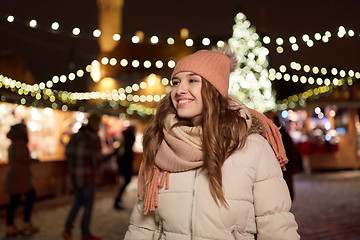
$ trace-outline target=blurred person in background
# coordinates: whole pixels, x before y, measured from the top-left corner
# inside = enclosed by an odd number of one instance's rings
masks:
[[[289,189],[290,194],[292,201],[294,201],[295,195],[295,193],[293,183],[293,175],[296,173],[300,172],[302,160],[301,154],[299,150],[294,143],[291,137],[287,131],[284,126],[282,126],[279,119],[279,115],[276,114],[272,116],[272,117],[274,124],[280,128],[280,132],[282,137],[282,139],[286,153],[286,155],[289,161],[286,165],[286,169],[283,173],[283,176],[286,182]]]
[[[28,133],[26,125],[22,123],[13,125],[7,135],[7,136],[11,141],[8,151],[8,170],[5,182],[5,192],[10,195],[10,202],[7,207],[7,226],[5,234],[6,237],[13,237],[19,235],[17,234],[31,235],[39,231],[39,228],[35,226],[31,223],[31,216],[36,195],[32,182],[32,178],[30,168],[31,163],[37,161],[37,160],[31,158],[27,143],[28,145]],[[24,207],[23,224],[22,228],[18,228],[14,223],[14,220],[16,209],[20,202],[22,194],[25,196]]]
[[[132,177],[133,161],[133,146],[136,138],[135,134],[136,130],[135,126],[130,126],[122,132],[122,137],[120,146],[114,151],[116,158],[118,169],[118,176],[120,179],[120,186],[119,191],[115,199],[114,204],[114,209],[123,209],[122,202],[122,197],[125,190],[127,186],[130,182]]]
[[[184,58],[178,62],[171,76],[172,91],[164,97],[158,106],[155,118],[145,132],[143,141],[144,151],[144,158],[139,171],[139,199],[132,213],[128,230],[124,240],[155,239],[208,239],[219,239],[296,240],[300,238],[294,216],[290,211],[292,201],[281,171],[287,160],[279,131],[272,121],[260,113],[248,108],[238,100],[228,95],[230,70],[236,68],[236,57],[229,48],[223,48],[222,52],[205,50],[201,50]]]
[[[75,196],[75,200],[68,214],[65,224],[65,229],[62,236],[67,240],[71,240],[73,224],[81,207],[84,207],[81,223],[81,228],[82,240],[101,240],[101,238],[95,236],[91,233],[90,228],[91,218],[93,206],[95,191],[97,174],[97,170],[103,158],[101,151],[101,144],[99,136],[96,134],[98,133],[102,115],[96,111],[90,111],[88,118],[88,124],[81,127],[78,132],[72,135],[67,146],[65,151],[71,180]]]

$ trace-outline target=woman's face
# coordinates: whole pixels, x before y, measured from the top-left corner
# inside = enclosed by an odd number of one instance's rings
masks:
[[[195,126],[201,118],[201,115],[203,111],[203,104],[201,92],[202,82],[201,76],[196,74],[192,72],[181,72],[172,77],[172,83],[173,87],[171,93],[171,99],[179,117],[190,120]]]

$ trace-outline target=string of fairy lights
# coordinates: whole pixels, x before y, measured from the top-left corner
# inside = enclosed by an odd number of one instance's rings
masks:
[[[360,33],[356,33],[353,29],[347,29],[343,26],[339,26],[336,33],[334,33],[330,30],[325,30],[323,34],[319,32],[313,33],[315,34],[306,33],[302,35],[300,40],[294,36],[284,37],[276,37],[272,39],[268,36],[263,36],[262,42],[267,45],[273,42],[276,44],[276,51],[279,53],[284,53],[284,44],[290,44],[293,51],[298,51],[300,47],[300,43],[310,48],[314,46],[316,42],[328,43],[335,34],[340,39],[347,37],[353,37],[357,36],[360,37]],[[24,26],[34,29],[38,28],[54,34],[64,34],[69,36],[90,38],[97,40],[102,34],[99,29],[95,29],[90,33],[83,33],[80,28],[75,26],[71,30],[61,29],[62,24],[56,21],[51,21],[51,24],[41,24],[37,19],[30,19],[26,20],[13,15],[0,12],[0,15],[10,24],[16,22]],[[148,38],[150,43],[157,44],[161,42],[165,42],[170,45],[175,44],[175,39],[171,37],[164,39],[160,39],[157,35],[153,35]],[[201,41],[201,45],[208,46],[212,43],[210,37],[204,37]],[[188,38],[183,41],[186,46],[192,46],[195,44],[194,39]],[[143,41],[139,36],[135,35],[130,38],[133,43],[140,43]],[[112,35],[114,41],[119,41],[123,38],[119,32]],[[221,45],[223,41],[219,40],[215,45]]]
[[[114,67],[130,67],[137,68],[141,66],[148,68],[155,67],[159,69],[166,67],[171,69],[175,67],[176,63],[174,60],[163,60],[159,59],[155,61],[145,60],[141,62],[136,59],[119,59],[111,57],[104,57],[99,60],[94,60],[85,68],[66,74],[54,75],[50,80],[31,85],[0,75],[0,88],[5,87],[20,95],[27,95],[32,97],[36,100],[44,99],[50,101],[52,108],[66,111],[69,109],[68,104],[74,104],[78,101],[91,100],[91,99],[109,101],[112,107],[116,108],[120,105],[126,108],[126,112],[129,114],[139,113],[139,115],[151,115],[155,114],[155,108],[149,108],[139,103],[152,102],[159,102],[166,94],[144,95],[134,94],[140,89],[145,89],[154,83],[144,81],[138,84],[134,84],[117,89],[94,92],[74,92],[51,90],[55,84],[63,83],[84,77],[86,72],[91,73],[92,69],[101,65],[110,65]],[[337,87],[345,85],[352,85],[354,81],[360,79],[360,73],[354,70],[347,70],[334,68],[328,69],[324,67],[314,66],[299,63],[292,61],[288,67],[294,71],[301,72],[302,70],[305,74],[289,74],[288,69],[285,65],[281,65],[278,69],[272,68],[269,69],[269,78],[271,81],[280,80],[319,86],[301,93],[290,96],[282,100],[277,102],[277,110],[283,110],[289,108],[293,108],[298,105],[305,106],[307,99],[330,91]],[[328,43],[335,35],[340,39],[347,37],[360,37],[360,35],[353,30],[340,26],[335,34],[326,29],[323,34],[319,33],[311,34],[306,33],[302,36],[300,41],[294,35],[287,38],[277,37],[272,39],[268,36],[264,36],[262,40],[265,45],[275,43],[276,52],[280,54],[285,51],[284,45],[290,44],[291,51],[298,51],[301,43],[308,47],[313,47],[316,42]],[[65,34],[77,37],[82,36],[88,38],[98,39],[101,35],[100,29],[94,29],[92,34],[82,32],[79,27],[74,27],[71,31],[71,33],[61,29],[61,23],[53,21],[49,26],[40,24],[36,19],[31,19],[27,21],[9,14],[0,13],[9,24],[16,22],[34,29],[40,28],[49,32],[56,34]],[[160,39],[156,36],[151,36],[149,40],[151,44],[157,44],[160,42],[165,42],[170,45],[174,44],[175,40],[171,37],[164,39]],[[169,92],[171,88],[168,78],[162,78],[160,81],[162,85],[166,86],[165,91]],[[134,44],[142,43],[143,41],[139,36],[135,35],[130,38]],[[212,44],[211,39],[206,37],[201,40],[201,45],[208,46]],[[188,38],[183,41],[186,46],[190,47],[195,44],[194,39]],[[119,34],[113,34],[114,41],[120,41],[123,37]],[[225,41],[217,41],[216,46],[222,46]],[[20,100],[20,104],[26,104],[26,98]],[[59,100],[64,104],[60,107],[55,101]],[[313,73],[315,77],[311,76],[305,76]]]
[[[298,39],[294,36],[287,37],[288,41],[288,42],[281,37],[276,37],[274,41],[275,41],[276,47],[276,52],[280,54],[284,52],[284,45],[286,44],[290,44],[291,48],[291,50],[295,52],[299,50],[300,46],[299,44],[301,43],[310,48],[314,46],[316,42],[328,43],[333,36],[331,32],[332,31],[327,30],[322,34],[318,32],[313,35],[313,38],[311,38],[311,34],[306,34],[308,33],[303,34],[301,38],[302,41],[299,43]],[[341,39],[345,37],[349,37],[351,38],[356,36],[355,31],[351,29],[347,29],[343,26],[339,26],[337,30],[336,36],[340,39]],[[263,43],[267,45],[271,43],[273,40],[268,36],[264,36],[263,39]],[[356,35],[359,35],[357,36],[360,37],[360,33]]]

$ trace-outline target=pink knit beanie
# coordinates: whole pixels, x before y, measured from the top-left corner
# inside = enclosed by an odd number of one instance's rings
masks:
[[[228,56],[222,53],[214,51],[206,50],[200,50],[180,60],[177,64],[171,76],[171,80],[178,72],[192,72],[197,74],[203,77],[209,82],[219,91],[222,96],[228,96],[229,80],[230,73],[232,66],[232,62]]]

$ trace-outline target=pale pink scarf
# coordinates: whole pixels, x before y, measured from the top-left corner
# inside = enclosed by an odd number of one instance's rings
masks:
[[[203,164],[203,153],[201,149],[201,137],[202,131],[201,127],[194,127],[182,126],[171,128],[178,121],[175,114],[171,114],[166,117],[164,125],[165,129],[163,131],[164,135],[164,139],[159,148],[155,157],[154,174],[150,183],[144,186],[144,214],[147,214],[148,210],[153,211],[158,205],[158,190],[163,187],[165,182],[167,182],[165,188],[168,189],[169,185],[169,172],[180,172],[201,167]],[[138,185],[139,199],[142,199],[141,184],[142,176],[147,180],[147,172],[143,172],[143,164],[141,163],[139,171]],[[162,175],[159,183],[160,174]]]
[[[169,189],[169,172],[181,172],[201,167],[203,164],[203,153],[201,148],[202,144],[201,142],[202,130],[200,126],[193,127],[183,126],[172,127],[178,122],[175,114],[171,114],[166,117],[164,124],[164,139],[159,148],[155,158],[154,170],[154,174],[150,183],[144,186],[144,197],[142,192],[142,179],[147,179],[147,172],[144,173],[143,164],[140,165],[138,183],[139,199],[142,200],[144,198],[144,215],[150,211],[154,211],[158,204],[158,191],[165,185],[165,189]],[[269,119],[262,114],[246,107],[238,100],[232,97],[229,108],[239,110],[241,115],[245,120],[249,131],[251,124],[251,114],[260,120],[265,127],[266,132],[265,137],[268,141],[273,149],[278,160],[283,168],[287,160],[280,133],[275,124]]]

